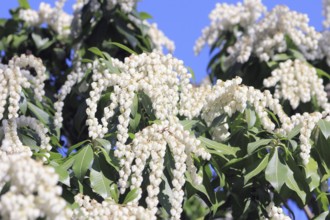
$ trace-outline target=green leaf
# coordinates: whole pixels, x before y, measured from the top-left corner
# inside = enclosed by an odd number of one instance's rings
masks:
[[[274,187],[277,192],[280,192],[281,189],[284,183],[285,183],[290,170],[287,165],[283,164],[279,158],[279,155],[278,148],[276,148],[275,147],[274,152],[266,168],[265,173],[265,177],[268,182]]]
[[[19,103],[19,105],[20,111],[23,112],[21,113],[25,115],[27,110],[27,101],[26,97],[24,93],[21,94],[21,99]]]
[[[318,173],[318,165],[316,161],[311,157],[309,160],[308,164],[307,164],[305,169],[306,171],[306,175],[309,187],[311,192],[320,185],[320,177]]]
[[[117,42],[108,42],[108,44],[117,46],[118,47],[122,49],[131,54],[133,54],[137,55],[137,53],[131,49],[124,45]]]
[[[250,172],[247,173],[244,177],[244,184],[246,184],[249,180],[257,175],[265,169],[268,163],[269,158],[269,154],[267,154],[266,157],[265,157],[260,161],[261,162],[255,165],[257,166],[253,166],[253,167]]]
[[[134,118],[136,114],[137,114],[138,108],[138,94],[135,94],[133,101],[133,103],[131,107],[131,114]]]
[[[255,125],[256,121],[256,115],[254,111],[249,108],[248,107],[245,111],[245,118],[247,122],[248,126],[248,128],[252,128]]]
[[[299,126],[296,126],[288,133],[287,138],[290,139],[294,138],[295,136],[299,134],[300,130],[302,127],[302,125],[297,125]]]
[[[76,156],[75,154],[75,160],[72,168],[74,173],[78,179],[82,180],[84,177],[88,169],[89,169],[94,157],[93,156],[93,150],[91,146],[92,145],[87,145],[80,150]]]
[[[109,153],[111,149],[111,145],[110,141],[106,140],[107,139],[96,138],[95,141],[100,144],[107,153]]]
[[[208,148],[212,149],[219,152],[223,154],[232,155],[236,155],[236,152],[240,149],[237,147],[233,147],[220,143],[216,142],[204,137],[200,136],[198,139]]]
[[[324,211],[326,212],[323,212],[319,215],[316,217],[312,219],[314,220],[323,220],[327,219],[328,215],[329,215],[329,211]]]
[[[139,15],[142,20],[151,19],[152,19],[152,16],[149,14],[145,12],[140,12]]]
[[[117,203],[119,202],[119,192],[117,184],[113,183],[112,185],[111,183],[110,190],[110,194],[112,199]]]
[[[126,195],[126,196],[124,200],[123,204],[126,204],[134,200],[138,195],[138,189],[136,188],[132,190]]]
[[[330,75],[324,71],[318,68],[315,68],[315,67],[311,65],[312,67],[316,69],[317,73],[318,76],[322,78],[323,77],[327,77],[325,78],[330,79]]]
[[[24,8],[25,9],[29,9],[30,7],[28,0],[18,0],[20,7]]]
[[[254,142],[250,143],[249,143],[247,147],[247,151],[249,155],[256,151],[259,147],[267,145],[273,140],[271,139],[261,139]]]
[[[100,149],[105,158],[105,159],[109,165],[110,165],[117,171],[119,171],[119,169],[113,162],[110,157],[108,152],[103,148],[100,147],[99,149]]]
[[[28,109],[44,124],[46,124],[50,123],[50,116],[44,111],[38,107],[33,104],[29,102],[27,102]]]
[[[97,47],[92,47],[87,50],[89,51],[100,57],[105,58],[103,52],[102,54],[102,50],[101,52]]]
[[[70,187],[70,179],[68,171],[61,166],[57,166],[56,168],[55,166],[55,171],[59,176],[59,181],[64,184]]]
[[[326,138],[327,140],[330,135],[330,122],[329,122],[325,120],[321,119],[322,120],[319,120],[317,124],[325,138]]]
[[[37,48],[37,49],[41,49],[43,47],[49,42],[49,38],[42,38],[40,35],[32,33],[32,38]]]
[[[181,121],[180,122],[182,126],[183,126],[185,130],[191,130],[191,129],[194,125],[198,123],[198,121],[196,120],[183,120]]]
[[[65,170],[68,170],[73,164],[76,158],[77,157],[71,156],[73,157],[64,158],[66,159],[64,163],[59,166]]]
[[[112,182],[106,177],[104,175],[101,169],[101,166],[98,157],[96,156],[93,163],[90,173],[90,180],[91,186],[93,191],[98,194],[104,198],[108,198],[111,194],[110,190],[110,186]]]
[[[89,140],[86,140],[82,141],[74,145],[69,147],[67,154],[68,155],[70,155],[73,150],[80,147],[81,146],[85,143],[87,142],[91,142]]]
[[[288,171],[288,175],[286,176],[286,180],[285,184],[288,185],[286,186],[292,190],[298,195],[304,205],[306,198],[306,193],[302,190],[301,190],[296,181],[294,177],[294,175],[290,168]]]
[[[131,128],[135,131],[138,127],[141,119],[141,114],[137,113],[136,114],[135,116],[133,120],[132,118],[129,123]]]

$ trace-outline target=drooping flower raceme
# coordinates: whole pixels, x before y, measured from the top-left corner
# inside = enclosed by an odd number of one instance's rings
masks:
[[[106,200],[101,203],[99,203],[95,200],[86,195],[78,194],[74,197],[76,203],[79,205],[79,208],[75,209],[73,213],[73,219],[81,220],[90,219],[104,219],[121,220],[130,219],[132,218],[138,220],[142,220],[149,219],[151,220],[156,219],[152,213],[141,206],[127,205],[116,204],[115,202]]]
[[[45,23],[52,29],[60,36],[64,38],[67,38],[70,34],[71,33],[70,28],[73,16],[68,14],[67,13],[63,11],[63,8],[65,1],[61,0],[61,1],[56,2],[56,7],[52,8],[49,4],[42,2],[40,3],[39,7],[39,11],[37,11],[30,9],[21,9],[18,16],[30,26],[38,26],[41,24]]]
[[[287,48],[285,36],[288,35],[307,59],[315,59],[319,57],[319,52],[318,43],[321,38],[321,34],[312,27],[308,25],[309,20],[307,15],[292,11],[287,6],[277,6],[272,10],[268,12],[259,20],[256,19],[264,12],[264,7],[259,0],[256,9],[248,6],[250,2],[254,7],[253,1],[246,1],[238,6],[218,5],[211,13],[211,25],[203,30],[203,36],[196,42],[194,51],[198,53],[202,45],[207,41],[209,45],[213,45],[222,33],[222,30],[227,30],[233,32],[236,38],[236,42],[228,48],[228,52],[233,59],[240,63],[246,62],[252,54],[256,55],[261,61],[267,61],[272,58],[274,54],[284,52]],[[233,29],[239,24],[242,31]],[[248,11],[244,13],[237,13],[237,11]]]
[[[266,7],[262,4],[261,0],[244,0],[244,2],[236,5],[230,5],[226,3],[217,3],[215,9],[213,9],[209,15],[209,19],[211,20],[211,24],[207,27],[202,30],[202,36],[197,40],[195,44],[194,49],[195,54],[198,54],[206,43],[210,46],[216,41],[218,37],[226,31],[233,31],[235,27],[239,26],[246,29],[260,18],[261,15],[266,11]]]
[[[293,109],[297,108],[300,102],[305,103],[311,101],[312,97],[315,96],[319,106],[326,110],[330,110],[327,98],[327,93],[325,92],[322,79],[318,77],[316,69],[312,67],[305,62],[296,59],[295,61],[290,60],[280,63],[279,68],[275,69],[272,73],[271,77],[265,79],[263,83],[265,87],[269,88],[275,86],[275,92],[274,94],[275,98],[281,99],[282,98],[289,101]]]
[[[61,187],[57,186],[58,176],[52,167],[43,166],[41,162],[36,161],[30,157],[28,146],[19,148],[26,148],[21,150],[22,153],[8,154],[2,151],[2,146],[0,149],[0,192],[7,182],[9,188],[0,197],[0,217],[4,219],[14,219],[12,220],[46,218],[53,219],[70,219],[72,212],[69,208],[66,207],[66,201],[61,197],[62,191]]]

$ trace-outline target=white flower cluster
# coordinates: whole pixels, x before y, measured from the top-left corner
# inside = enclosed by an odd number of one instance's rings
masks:
[[[203,44],[204,45],[206,40],[211,45],[217,40],[221,33],[221,31],[214,31],[218,28],[233,31],[237,39],[236,43],[227,49],[232,58],[238,60],[236,62],[245,63],[253,53],[262,61],[268,61],[277,52],[284,52],[287,48],[285,36],[288,35],[307,59],[314,59],[319,57],[319,50],[318,45],[322,35],[312,27],[308,25],[309,20],[307,15],[298,13],[294,11],[290,11],[286,6],[277,6],[271,11],[266,13],[264,17],[258,21],[255,19],[264,11],[260,1],[257,5],[257,10],[251,12],[251,19],[248,19],[249,23],[248,22],[244,25],[240,23],[240,17],[236,19],[234,15],[238,9],[237,6],[218,7],[210,15],[217,14],[222,18],[216,22],[211,19],[211,26],[203,30],[203,35],[197,42],[195,46],[195,51],[198,52]],[[241,25],[243,29],[243,32],[235,30],[234,28],[237,24]],[[244,8],[248,11],[253,9],[243,5],[238,6]],[[232,20],[235,22],[227,22]]]
[[[330,1],[328,0],[322,0],[323,8],[322,13],[325,19],[323,22],[323,27],[325,28],[329,28],[330,26]]]
[[[147,29],[146,36],[147,34],[150,38],[154,46],[154,50],[158,52],[162,52],[164,47],[165,48],[171,53],[173,53],[175,49],[175,43],[166,36],[165,35],[158,27],[157,23],[151,23],[151,24],[146,20],[142,20],[138,18],[131,14],[130,15],[129,13],[128,18],[137,25],[139,26],[143,26],[142,30]]]
[[[159,29],[158,28],[156,23],[153,23],[149,25],[148,34],[155,47],[155,50],[161,52],[163,48],[163,46],[171,53],[173,53],[175,49],[175,45],[173,41],[166,37],[164,33]]]
[[[268,218],[269,216],[271,220],[290,220],[292,219],[288,216],[287,216],[283,213],[283,209],[279,207],[276,207],[272,201],[267,207],[266,209],[268,212]]]
[[[212,46],[220,35],[227,31],[233,31],[235,27],[239,25],[239,26],[243,28],[247,28],[255,22],[266,11],[266,7],[262,4],[261,0],[244,0],[243,4],[239,3],[236,5],[230,5],[226,3],[217,3],[215,9],[213,9],[209,15],[209,19],[211,20],[211,24],[207,27],[202,30],[202,36],[197,40],[195,44],[194,49],[195,54],[199,53],[206,43],[210,46]]]
[[[115,110],[118,106],[120,114],[118,118],[119,123],[117,126],[117,139],[115,155],[119,158],[122,169],[119,173],[120,175],[119,185],[122,194],[129,185],[127,182],[131,176],[131,189],[136,188],[140,188],[142,181],[142,172],[146,164],[147,159],[151,157],[149,164],[151,168],[150,179],[150,184],[148,187],[148,196],[146,201],[149,209],[155,214],[157,210],[159,189],[159,185],[162,179],[163,162],[167,145],[169,145],[171,151],[176,162],[173,174],[174,198],[171,200],[172,208],[171,212],[173,219],[179,219],[182,211],[182,204],[184,192],[182,190],[185,180],[183,177],[187,169],[197,184],[201,181],[197,174],[191,157],[193,153],[205,159],[209,159],[210,155],[203,150],[200,146],[200,142],[194,136],[190,136],[188,131],[184,131],[182,126],[176,117],[179,112],[179,99],[187,95],[190,90],[184,90],[192,87],[188,80],[191,76],[183,66],[182,61],[175,59],[170,55],[165,55],[155,52],[149,54],[133,55],[125,59],[125,64],[112,58],[113,70],[107,68],[104,60],[96,61],[93,63],[94,67],[92,89],[90,92],[90,96],[86,101],[88,107],[86,111],[88,117],[87,124],[89,128],[89,136],[92,138],[102,138],[108,131],[108,121],[115,114]],[[130,119],[131,109],[136,92],[143,92],[151,99],[152,105],[156,118],[161,120],[160,124],[154,124],[137,133],[133,143],[128,145],[125,144],[128,138],[128,127]],[[111,104],[104,109],[104,115],[101,119],[101,125],[95,116],[97,105],[103,91],[109,87],[113,87],[113,92],[110,97]],[[116,68],[120,73],[115,73]],[[136,163],[132,166],[134,159]]]
[[[153,213],[156,214],[159,201],[157,196],[160,192],[159,186],[162,181],[164,166],[164,160],[167,144],[172,153],[175,163],[172,182],[173,186],[173,197],[169,199],[172,206],[171,211],[172,219],[179,219],[182,211],[182,204],[184,193],[182,188],[185,183],[184,175],[187,169],[195,184],[201,184],[202,178],[196,174],[197,170],[193,163],[192,154],[199,156],[206,160],[210,160],[210,154],[206,153],[204,149],[200,144],[201,142],[194,136],[184,129],[177,118],[173,117],[172,119],[163,121],[159,124],[154,124],[145,128],[140,132],[136,133],[132,144],[127,145],[122,149],[118,149],[115,153],[120,159],[120,164],[123,168],[120,173],[119,185],[123,193],[128,185],[127,180],[131,174],[131,189],[139,189],[139,195],[134,202],[138,202],[141,196],[142,172],[147,164],[149,156],[152,160],[149,162],[150,172],[149,176],[150,184],[147,188],[148,194],[146,201],[148,209]],[[133,160],[135,160],[133,165]]]
[[[284,52],[287,48],[285,37],[287,34],[304,55],[308,59],[314,59],[318,54],[318,43],[321,38],[321,34],[312,27],[308,25],[308,16],[294,11],[290,11],[288,7],[284,6],[276,6],[273,10],[267,13],[264,18],[257,23],[251,26],[247,33],[242,35],[234,45],[233,47],[228,48],[228,52],[234,57],[237,57],[237,61],[243,63],[247,61],[253,52],[261,61],[267,61],[272,58],[273,55],[278,52]]]
[[[138,0],[107,0],[107,9],[109,10],[113,9],[116,5],[119,5],[122,10],[126,13],[130,13],[134,8]]]
[[[19,57],[15,57],[11,59],[7,65],[0,65],[0,93],[0,121],[3,117],[3,114],[5,110],[5,105],[9,96],[8,119],[10,119],[18,117],[19,103],[21,96],[22,88],[30,88],[32,83],[33,86],[35,98],[40,101],[45,92],[44,89],[44,82],[47,77],[46,72],[45,74],[46,69],[43,65],[41,60],[36,58],[31,55],[22,55]],[[37,75],[35,77],[27,70],[23,69],[29,67],[33,67]]]
[[[282,98],[288,100],[293,109],[297,108],[300,102],[305,103],[311,101],[313,95],[316,99],[318,101],[318,105],[325,109],[329,110],[330,108],[327,98],[327,93],[325,92],[322,79],[318,77],[316,69],[306,63],[306,62],[297,59],[293,61],[288,60],[279,64],[280,66],[271,73],[272,75],[271,77],[264,79],[263,83],[265,87],[269,88],[275,86],[275,91],[274,96],[279,99]]]
[[[63,85],[62,86],[57,95],[57,100],[54,104],[55,111],[54,120],[54,124],[56,128],[61,128],[62,126],[63,119],[62,115],[62,111],[64,106],[64,101],[68,94],[70,94],[71,90],[72,90],[73,86],[81,81],[84,75],[85,67],[81,65],[83,64],[79,61],[77,62],[76,62],[74,70],[67,75],[67,79]]]
[[[37,162],[25,154],[14,154],[10,155],[0,150],[0,192],[5,184],[9,182],[9,190],[0,196],[0,217],[3,219],[19,220],[24,219],[36,219],[40,218],[55,219],[59,220],[64,219],[70,219],[72,212],[70,209],[66,208],[66,201],[61,196],[62,190],[61,186],[57,186],[58,176],[52,167],[43,166],[41,162]]]
[[[319,112],[309,113],[305,113],[302,115],[298,114],[294,115],[291,117],[292,123],[296,126],[301,126],[299,138],[300,142],[300,150],[301,148],[300,156],[304,165],[308,164],[310,156],[311,146],[310,139],[312,132],[312,131],[315,127],[318,121],[322,118],[322,114]]]
[[[129,219],[144,220],[149,219],[147,220],[152,220],[156,219],[155,215],[154,215],[149,211],[141,206],[129,205],[123,205],[117,204],[112,201],[105,200],[101,203],[99,203],[95,200],[86,195],[77,194],[74,199],[79,206],[78,208],[74,210],[73,219],[82,220],[91,219],[114,220],[124,220]]]
[[[38,26],[44,23],[45,23],[59,35],[60,37],[67,38],[70,34],[71,33],[70,28],[73,16],[63,12],[63,8],[65,0],[61,0],[57,2],[56,1],[56,5],[53,9],[49,4],[42,2],[40,3],[39,7],[39,11],[37,11],[30,9],[24,9],[20,10],[19,14],[19,18],[25,21],[27,25],[32,26]]]

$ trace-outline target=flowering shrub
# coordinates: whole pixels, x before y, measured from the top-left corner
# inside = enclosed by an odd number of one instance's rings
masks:
[[[328,31],[319,32],[309,25],[307,16],[279,5],[268,12],[260,0],[246,0],[235,5],[218,4],[210,14],[211,24],[204,29],[194,48],[197,54],[207,43],[215,53],[208,67],[210,82],[197,86],[190,82],[192,75],[180,60],[162,51],[166,48],[169,53],[175,49],[174,43],[154,24],[147,23],[148,14],[136,12],[136,0],[79,0],[73,5],[74,13],[70,15],[63,11],[64,0],[57,1],[54,6],[42,2],[37,11],[30,8],[27,0],[20,0],[20,7],[11,11],[13,17],[0,21],[0,85],[0,219],[7,219],[266,219],[290,219],[295,217],[287,201],[294,201],[310,218],[329,219],[329,197],[328,180],[330,176],[330,108],[325,88],[330,79]],[[325,29],[329,27],[329,1],[324,0]]]

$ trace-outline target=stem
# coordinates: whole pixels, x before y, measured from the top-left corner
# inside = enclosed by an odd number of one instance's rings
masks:
[[[305,207],[304,205],[304,211],[306,215],[308,218],[309,219],[315,218],[314,217],[314,215],[308,206],[307,204]]]

